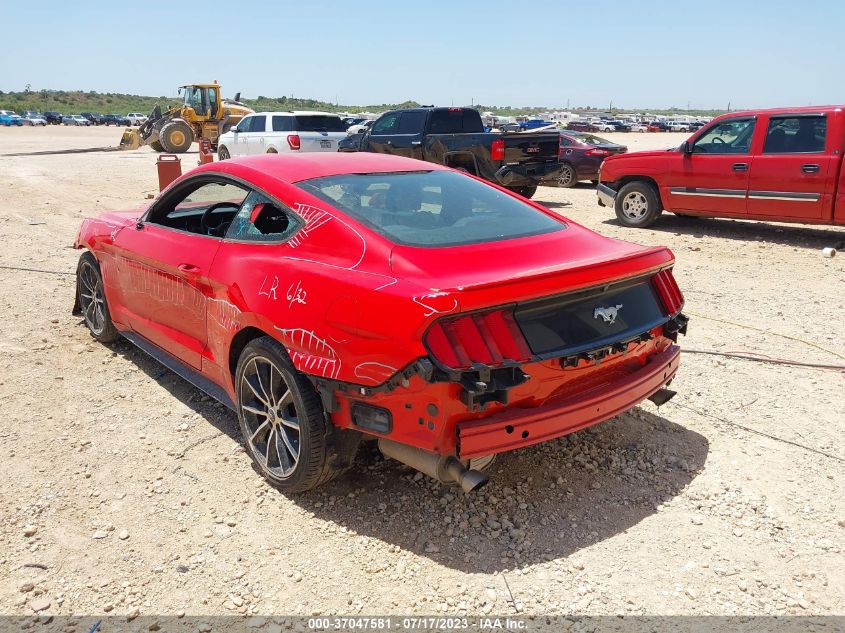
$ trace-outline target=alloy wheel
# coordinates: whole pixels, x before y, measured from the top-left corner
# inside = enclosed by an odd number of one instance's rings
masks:
[[[80,304],[86,324],[93,334],[100,335],[104,331],[106,323],[105,302],[101,278],[94,266],[85,261],[81,267],[79,274],[79,281],[80,285],[79,296]]]
[[[243,372],[240,387],[240,408],[247,431],[246,438],[256,458],[271,475],[281,478],[289,477],[296,467],[300,457],[300,421],[292,390],[281,370],[272,360],[262,356],[256,356],[249,360]]]

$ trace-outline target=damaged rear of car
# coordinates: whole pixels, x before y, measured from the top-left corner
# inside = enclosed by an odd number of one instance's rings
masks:
[[[649,398],[661,404],[674,394],[666,388],[675,376],[681,356],[676,337],[686,329],[682,295],[672,275],[673,257],[668,248],[647,248],[600,236],[545,209],[491,186],[466,186],[468,177],[447,171],[336,176],[297,184],[309,193],[338,208],[394,244],[388,258],[390,274],[397,280],[392,292],[406,294],[405,301],[415,304],[418,317],[407,327],[423,353],[398,363],[376,359],[370,364],[384,373],[373,386],[317,378],[317,387],[334,425],[378,437],[380,451],[436,478],[472,490],[487,482],[475,465],[488,465],[495,454],[550,440],[608,419]],[[386,318],[374,312],[361,320]],[[410,312],[397,309],[397,319]]]

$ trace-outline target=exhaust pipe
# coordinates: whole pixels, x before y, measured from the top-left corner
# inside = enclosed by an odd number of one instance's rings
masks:
[[[397,460],[443,483],[449,484],[456,483],[467,493],[477,490],[489,482],[489,477],[480,471],[469,469],[453,455],[443,456],[427,452],[417,448],[385,439],[380,439],[378,445],[381,452],[386,456]]]
[[[659,407],[664,404],[670,400],[675,396],[677,392],[666,388],[662,388],[647,398]]]

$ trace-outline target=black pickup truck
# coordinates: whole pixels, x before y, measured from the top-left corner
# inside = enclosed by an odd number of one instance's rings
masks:
[[[559,133],[555,131],[530,133],[486,133],[479,112],[470,108],[423,107],[410,109],[388,111],[375,121],[368,132],[354,135],[340,142],[339,151],[364,151],[405,156],[461,169],[514,191],[526,197],[531,197],[540,183],[555,184],[561,168],[559,161]]]

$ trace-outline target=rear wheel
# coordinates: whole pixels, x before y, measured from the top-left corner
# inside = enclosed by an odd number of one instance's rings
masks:
[[[102,275],[97,261],[93,254],[87,251],[79,259],[77,270],[77,301],[86,325],[94,339],[104,343],[110,343],[117,340],[120,336],[111,319],[104,292]]]
[[[623,186],[619,191],[615,200],[615,211],[618,219],[625,226],[639,228],[644,228],[653,224],[660,215],[662,208],[658,194],[654,187],[648,183],[641,181],[634,181]]]
[[[154,151],[159,152],[163,152],[164,148],[163,147],[159,141],[154,141],[150,143],[150,146]]]
[[[159,141],[165,152],[172,153],[183,153],[189,150],[194,140],[194,136],[192,128],[186,122],[177,120],[166,123],[161,129],[159,135]]]
[[[224,146],[220,146],[218,149],[218,160],[221,161],[230,159],[230,155],[228,149]]]
[[[285,492],[304,492],[328,481],[341,472],[351,463],[359,435],[355,433],[354,442],[346,445],[346,454],[342,456],[335,441],[339,432],[327,421],[320,399],[314,387],[304,375],[295,369],[283,347],[273,337],[265,336],[254,340],[245,347],[240,357],[235,376],[238,416],[246,448],[259,472],[273,485]]]
[[[575,167],[569,163],[562,163],[561,170],[558,180],[558,187],[570,188],[576,185],[578,181],[577,174]]]

